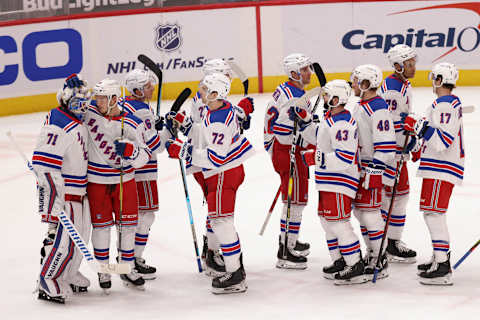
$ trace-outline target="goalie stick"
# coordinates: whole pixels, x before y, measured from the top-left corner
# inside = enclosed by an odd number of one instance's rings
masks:
[[[85,242],[76,228],[69,217],[63,212],[56,217],[64,227],[68,234],[71,239],[83,256],[92,270],[99,273],[127,274],[131,272],[131,268],[129,264],[101,264],[97,262],[92,254],[88,248]],[[12,144],[24,160],[32,173],[37,177],[38,176],[31,163],[27,158],[14,139],[10,131],[9,130],[6,134]]]
[[[159,116],[160,112],[160,107],[161,95],[162,85],[163,75],[162,70],[158,67],[156,63],[144,54],[140,54],[137,58],[142,63],[157,76],[159,83],[158,82],[157,102],[156,115]]]
[[[179,159],[179,164],[180,166],[183,183],[187,208],[189,216],[189,220],[193,239],[195,252],[199,274],[203,271],[201,263],[196,233],[195,229],[190,199],[187,185],[185,169],[182,159]],[[182,105],[191,94],[191,89],[185,88],[176,99],[171,107],[171,111],[178,112]],[[176,139],[178,136],[178,130],[174,129],[171,133]]]

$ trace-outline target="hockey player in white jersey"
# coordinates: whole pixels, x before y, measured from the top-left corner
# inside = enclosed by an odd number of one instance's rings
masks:
[[[41,269],[38,283],[39,299],[63,303],[73,290],[86,291],[91,282],[78,271],[81,260],[81,255],[57,217],[62,212],[68,214],[83,238],[88,239],[91,227],[87,201],[85,196],[87,181],[87,132],[83,120],[85,112],[88,106],[89,93],[85,82],[74,74],[67,78],[63,88],[58,91],[57,98],[60,106],[50,111],[46,117],[33,153],[32,164],[38,178],[39,213],[42,217],[42,222],[48,223],[48,230],[41,251]]]
[[[119,253],[119,262],[131,264],[132,272],[121,277],[125,285],[143,289],[144,280],[135,268],[134,257],[135,236],[138,218],[138,205],[136,185],[134,178],[135,169],[142,168],[150,158],[151,154],[142,137],[146,130],[142,120],[122,110],[117,102],[121,95],[120,84],[115,80],[105,79],[94,85],[94,99],[88,109],[85,122],[89,133],[89,140],[88,183],[87,190],[93,228],[92,239],[95,257],[99,263],[109,263],[110,235],[110,229],[115,224],[119,233],[117,245]],[[107,290],[111,287],[110,274],[99,273],[99,279],[100,287]],[[123,189],[120,193],[121,174],[123,181]],[[124,206],[119,208],[122,201]]]
[[[368,264],[365,269],[365,273],[372,277],[380,248],[384,225],[381,213],[382,191],[383,185],[382,180],[387,164],[394,161],[396,146],[394,127],[387,103],[377,95],[377,90],[382,81],[382,72],[376,65],[360,65],[352,72],[352,87],[356,96],[360,97],[359,105],[353,116],[357,122],[359,135],[359,145],[361,164],[361,177],[356,197],[354,202],[355,214],[361,225],[365,227],[368,237],[367,245],[373,254],[368,260]],[[388,276],[388,263],[385,253],[380,258],[380,271],[377,278],[383,278]]]
[[[148,240],[150,229],[155,219],[155,213],[158,209],[159,204],[157,182],[157,163],[156,154],[164,150],[166,140],[172,136],[165,128],[158,132],[155,127],[155,118],[154,113],[148,103],[152,97],[155,83],[155,78],[151,72],[138,69],[135,69],[128,73],[125,79],[126,87],[131,95],[120,102],[126,111],[143,121],[146,130],[143,133],[143,140],[152,153],[152,157],[145,166],[135,170],[135,178],[137,189],[139,205],[138,210],[138,223],[135,235],[135,267],[145,280],[151,280],[156,278],[156,268],[145,263],[145,259],[142,256]]]
[[[394,162],[386,164],[383,180],[384,184],[382,199],[382,213],[384,220],[386,220],[392,194],[392,189],[397,168],[399,162],[405,139],[405,132],[402,127],[400,113],[410,113],[412,104],[411,85],[408,79],[415,77],[417,53],[407,45],[399,44],[389,50],[387,54],[387,58],[394,69],[394,73],[388,76],[382,83],[380,92],[380,96],[385,100],[388,105],[394,125],[396,138],[396,156]],[[406,246],[401,240],[406,218],[406,211],[409,195],[409,182],[407,166],[407,162],[404,161],[400,173],[399,181],[396,188],[395,198],[389,222],[388,234],[387,235],[388,242],[386,250],[388,258],[390,262],[410,263],[415,263],[416,252]],[[408,159],[408,154],[403,156]]]
[[[300,129],[303,139],[316,146],[316,150],[302,151],[302,157],[306,164],[315,166],[315,179],[319,197],[318,206],[318,213],[321,223],[326,235],[327,245],[334,265],[323,268],[324,276],[328,279],[334,279],[337,285],[363,283],[369,281],[364,273],[365,269],[364,262],[361,256],[360,243],[350,223],[352,204],[357,192],[359,181],[358,136],[357,124],[351,114],[345,108],[351,92],[351,86],[344,80],[334,80],[327,83],[322,89],[325,109],[326,113],[323,120],[317,125],[313,124],[307,112],[303,110],[296,116],[300,118]],[[304,114],[308,119],[301,118]]]
[[[287,201],[290,161],[290,151],[293,138],[293,122],[289,117],[288,111],[290,107],[288,101],[302,96],[305,92],[304,87],[310,83],[312,72],[310,58],[302,54],[294,53],[284,58],[283,65],[285,73],[290,77],[288,81],[278,86],[273,95],[272,100],[267,104],[264,127],[264,148],[271,156],[274,169],[280,177],[283,207],[280,223],[279,249],[277,253],[277,268],[305,269],[310,245],[298,241],[303,211],[308,201],[308,168],[302,161],[300,152],[305,150],[302,139],[298,139],[299,143],[295,153],[295,166],[293,178],[293,191],[291,205],[291,216],[289,222],[289,230],[285,231],[287,211]],[[286,260],[283,256],[283,247],[285,240],[285,232],[288,232],[287,255]]]
[[[170,114],[166,117],[176,117],[175,121],[181,123],[180,129],[192,145],[198,145],[198,131],[202,124],[203,119],[208,110],[208,108],[202,100],[199,90],[192,99],[190,110],[184,110],[187,112],[182,112],[177,115]],[[206,222],[206,235],[204,239],[202,254],[202,260],[206,268],[205,274],[211,276],[219,276],[225,272],[225,265],[221,254],[220,245],[216,237],[210,224],[210,220],[207,215]],[[239,123],[243,129],[248,129],[250,125],[250,114],[254,109],[253,98],[247,97],[239,101],[238,105],[234,106]],[[216,73],[224,74],[232,81],[233,75],[233,71],[230,66],[225,60],[217,58],[209,60],[204,64],[203,71],[204,76]],[[186,174],[192,174],[202,190],[205,200],[208,192],[203,174],[201,168],[195,166],[188,162],[186,164]],[[167,121],[167,126],[172,126],[171,121]]]
[[[243,162],[254,153],[252,146],[248,140],[241,134],[235,108],[226,99],[230,89],[230,79],[222,74],[216,73],[205,76],[200,84],[200,92],[202,100],[206,105],[208,109],[198,130],[199,143],[195,145],[177,140],[168,142],[167,147],[170,157],[183,159],[202,169],[207,190],[208,214],[211,226],[220,244],[225,263],[226,273],[212,279],[212,293],[228,293],[243,292],[247,289],[245,280],[246,276],[242,260],[240,240],[234,225],[234,217],[236,193],[244,179],[244,173]]]
[[[459,76],[457,68],[452,63],[440,63],[435,65],[429,75],[429,79],[432,80],[433,90],[438,97],[427,110],[425,117],[419,117],[414,114],[404,115],[404,129],[415,134],[423,143],[421,147],[420,164],[416,175],[423,178],[420,203],[420,209],[424,214],[424,219],[429,230],[433,249],[433,256],[430,262],[418,265],[420,283],[424,284],[445,285],[451,285],[450,246],[450,238],[447,225],[446,216],[450,199],[454,185],[461,185],[464,177],[465,147],[463,139],[463,129],[462,106],[459,98],[451,93]],[[408,146],[411,150],[417,145],[414,140]]]

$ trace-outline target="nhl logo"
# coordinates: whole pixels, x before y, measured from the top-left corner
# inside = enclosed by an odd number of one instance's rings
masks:
[[[155,44],[158,49],[162,51],[169,52],[173,51],[179,48],[181,44],[180,28],[181,27],[175,24],[173,25],[168,24],[166,25],[159,25],[156,29],[156,35]]]

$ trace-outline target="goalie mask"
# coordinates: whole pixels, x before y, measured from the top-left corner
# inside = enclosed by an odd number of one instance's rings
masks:
[[[79,82],[79,87],[69,87],[66,82],[63,87],[58,90],[56,97],[59,104],[77,116],[82,122],[86,112],[91,99],[91,94],[87,86],[86,80],[82,80],[81,75],[75,75]]]

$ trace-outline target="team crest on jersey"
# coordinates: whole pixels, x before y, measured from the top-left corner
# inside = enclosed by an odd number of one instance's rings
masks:
[[[180,32],[181,29],[179,25],[175,24],[171,25],[170,23],[165,25],[158,25],[156,29],[156,35],[155,44],[158,49],[162,51],[169,52],[176,50],[181,46],[182,40]]]

